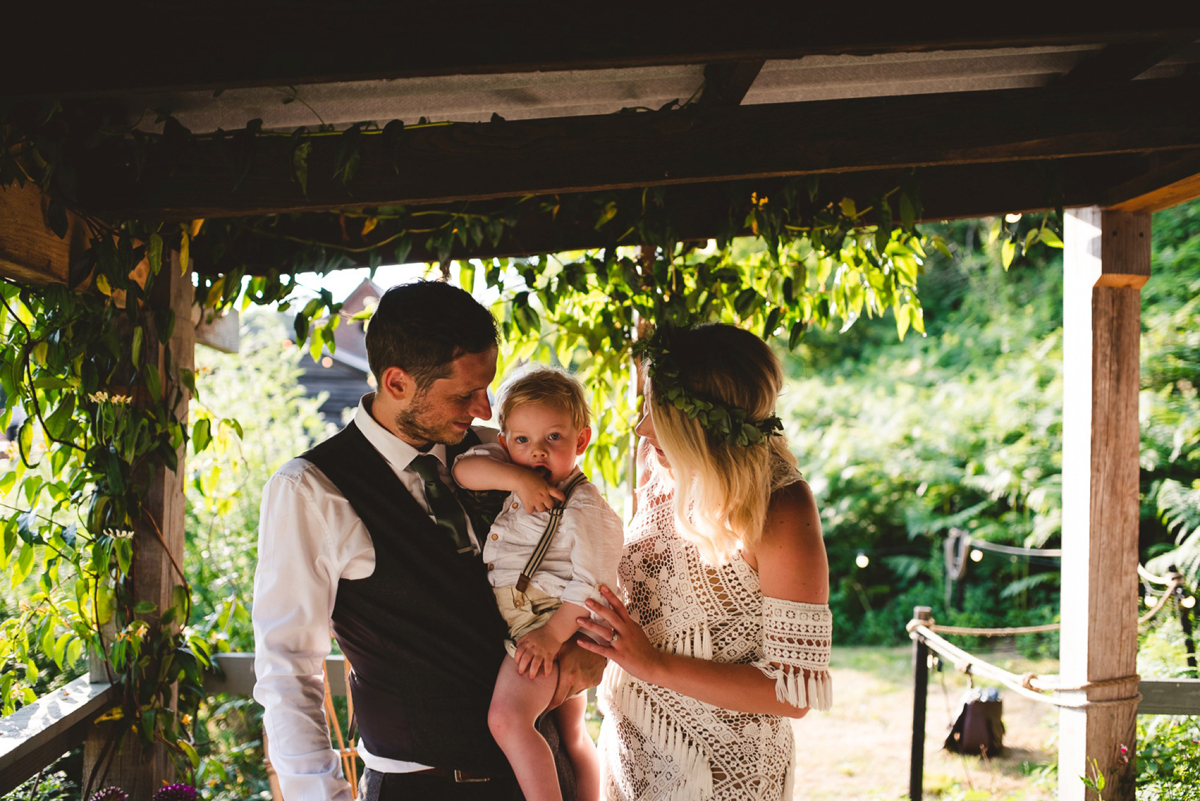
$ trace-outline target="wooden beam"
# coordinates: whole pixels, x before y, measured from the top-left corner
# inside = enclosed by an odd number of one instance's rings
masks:
[[[185,583],[179,574],[184,562],[185,503],[185,447],[182,443],[177,453],[178,466],[174,472],[158,466],[150,477],[148,492],[143,502],[143,516],[134,524],[134,600],[155,603],[158,612],[144,617],[154,626],[160,613],[171,606],[174,586]],[[190,324],[194,294],[190,272],[181,270],[178,252],[172,252],[169,264],[164,266],[151,291],[149,302],[156,307],[169,309],[182,324],[175,324],[168,344],[174,369],[168,368],[162,349],[158,355],[158,368],[167,386],[179,369],[194,368],[194,327]],[[114,756],[105,782],[124,788],[133,799],[149,799],[155,790],[174,776],[174,767],[165,746],[158,742],[144,749],[137,737],[130,737]],[[97,771],[105,770],[100,758],[109,733],[107,725],[101,724],[92,730],[84,744],[84,780]],[[175,414],[186,425],[188,409],[188,394],[186,390]],[[147,341],[157,341],[156,335],[147,337]]]
[[[1190,153],[1183,157],[1169,160],[1164,164],[1110,189],[1102,205],[1113,211],[1138,212],[1155,212],[1200,197],[1200,154]]]
[[[744,8],[736,5],[698,9],[691,3],[642,3],[624,10],[620,4],[597,13],[573,15],[560,6],[541,2],[496,3],[447,0],[437,3],[386,3],[375,0],[347,0],[331,6],[313,1],[274,5],[216,0],[200,5],[158,5],[148,12],[139,7],[83,6],[72,10],[72,29],[114,32],[131,47],[111,47],[100,60],[64,36],[18,39],[0,51],[0,74],[21,77],[4,82],[0,97],[39,96],[66,97],[137,90],[210,89],[446,75],[622,68],[767,59],[793,59],[812,54],[865,54],[975,48],[1051,46],[1155,40],[1191,30],[1200,39],[1200,15],[1190,5],[1173,11],[1169,19],[1133,19],[1111,15],[1081,15],[1068,5],[1047,4],[1038,9],[1036,25],[1020,15],[993,14],[986,25],[952,12],[870,15],[847,25],[844,7],[772,3],[761,19],[749,23]],[[169,42],[173,52],[187,52],[188,58],[146,61],[138,42]],[[13,30],[23,29],[19,18],[32,10],[14,9],[8,20]]]
[[[1190,44],[1196,40],[1195,34],[1185,34],[1160,40],[1148,40],[1110,44],[1101,50],[1087,56],[1060,81],[1061,85],[1078,86],[1091,86],[1108,84],[1131,80]]]
[[[260,137],[247,175],[234,191],[228,143],[199,142],[184,163],[167,163],[161,150],[152,150],[140,181],[135,177],[134,158],[127,142],[115,141],[78,167],[81,207],[102,216],[179,220],[396,204],[424,204],[480,199],[940,165],[1020,161],[1200,147],[1200,104],[1180,103],[1179,98],[1200,96],[1200,79],[1181,78],[1084,89],[1026,89],[888,98],[873,98],[540,120],[448,125],[404,131],[395,163],[378,136],[364,136],[359,169],[347,186],[333,176],[339,136],[315,139],[308,160],[307,198],[291,175],[292,144],[287,137]]]
[[[713,63],[706,65],[704,70],[705,82],[703,91],[698,102],[704,106],[726,107],[740,105],[764,66],[766,60],[757,60]]]
[[[67,283],[71,262],[87,247],[87,228],[75,214],[67,213],[67,234],[61,238],[51,230],[48,219],[49,199],[33,183],[27,183],[22,188],[14,185],[0,189],[0,276],[28,285],[45,285],[51,283]]]
[[[1087,700],[1089,707],[1060,710],[1059,798],[1068,801],[1097,798],[1077,777],[1099,771],[1105,775],[1108,801],[1133,801],[1138,678],[1136,674],[1138,598],[1139,442],[1138,399],[1139,383],[1140,289],[1150,273],[1150,215],[1106,211],[1093,207],[1069,212],[1065,223],[1064,284],[1063,535],[1061,675],[1064,685],[1086,688],[1062,694],[1073,700]]]
[[[1048,161],[961,165],[923,168],[916,171],[923,207],[919,222],[998,215],[1010,212],[1033,213],[1064,207],[1093,205],[1105,196],[1110,181],[1126,180],[1147,170],[1144,157],[1119,155]],[[391,237],[396,232],[382,223],[366,236],[361,236],[362,225],[341,224],[336,213],[312,213],[279,217],[253,234],[246,229],[232,241],[199,237],[192,245],[198,271],[211,274],[226,272],[245,265],[259,274],[293,264],[301,271],[370,266],[365,248]],[[626,211],[640,209],[641,192],[634,190],[622,193],[603,193],[556,196],[550,203],[559,205],[560,213],[538,212],[536,202],[496,244],[455,241],[449,257],[457,259],[521,256],[598,248],[631,243],[623,237],[637,221]],[[730,198],[757,196],[782,197],[785,179],[686,185],[666,188],[663,206],[671,229],[681,242],[715,238],[728,228]],[[906,174],[901,169],[820,176],[815,207],[838,202],[845,196],[869,202],[897,187]],[[326,250],[320,260],[304,261],[298,257],[302,247],[295,240],[342,245],[347,251]],[[438,260],[423,236],[416,236],[405,260],[413,262]],[[594,225],[596,210],[612,199],[622,211],[599,230]],[[495,213],[499,202],[470,203],[466,210],[482,214]],[[455,210],[463,207],[422,207]],[[743,227],[736,235],[750,235]],[[209,230],[222,222],[210,221]],[[330,263],[335,255],[343,261]]]

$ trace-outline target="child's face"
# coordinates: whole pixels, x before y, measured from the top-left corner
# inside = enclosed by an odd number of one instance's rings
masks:
[[[583,453],[590,439],[591,428],[578,429],[573,425],[571,413],[564,408],[539,404],[524,404],[512,410],[506,417],[506,429],[501,438],[513,462],[523,466],[541,470],[550,483],[557,484],[566,479],[574,469],[577,456]]]

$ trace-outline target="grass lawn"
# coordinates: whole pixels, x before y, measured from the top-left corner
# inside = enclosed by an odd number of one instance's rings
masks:
[[[794,723],[797,747],[796,799],[899,799],[907,797],[911,741],[913,673],[910,648],[835,648],[833,656],[834,709],[827,713],[815,712]],[[1057,797],[1056,758],[1057,710],[1002,689],[1005,753],[989,759],[963,756],[941,750],[952,716],[967,685],[967,677],[946,664],[941,672],[931,672],[927,704],[924,782],[924,798],[945,800],[1048,801]],[[1013,650],[976,653],[1011,672],[1057,673],[1057,660],[1024,658]],[[978,686],[995,686],[983,679]]]

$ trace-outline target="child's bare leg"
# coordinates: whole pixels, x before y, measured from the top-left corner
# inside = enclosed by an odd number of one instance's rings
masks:
[[[594,745],[586,729],[585,718],[587,700],[586,695],[580,694],[565,701],[555,712],[563,744],[574,767],[579,801],[600,801],[600,768],[598,756]]]
[[[546,709],[553,697],[557,682],[557,666],[553,667],[549,676],[542,674],[533,679],[519,674],[514,658],[506,657],[498,676],[488,716],[489,727],[513,769],[526,801],[562,801],[554,758],[549,746],[535,727],[536,720]]]

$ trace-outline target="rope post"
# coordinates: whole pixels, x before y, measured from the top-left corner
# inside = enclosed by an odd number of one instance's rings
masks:
[[[923,637],[914,631],[914,686],[912,740],[910,767],[909,797],[911,801],[921,801],[923,794],[923,771],[926,719],[926,700],[928,688],[928,667],[929,649]],[[913,621],[925,625],[933,622],[931,606],[914,606]]]
[[[1197,663],[1196,651],[1191,616],[1191,610],[1183,605],[1183,600],[1186,595],[1186,591],[1182,583],[1175,589],[1176,603],[1187,654],[1186,661],[1193,674],[1196,675]]]

